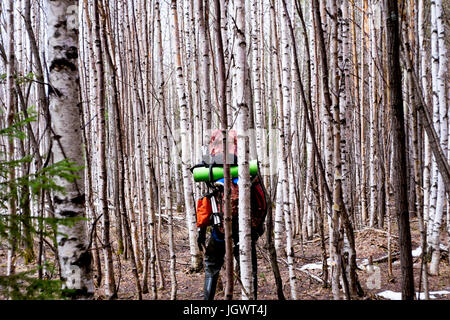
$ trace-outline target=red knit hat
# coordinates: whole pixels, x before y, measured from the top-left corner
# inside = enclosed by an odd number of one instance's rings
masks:
[[[222,140],[223,138],[222,131],[218,129],[217,129],[212,132],[210,140],[209,149],[210,155],[214,157],[214,156],[223,155],[223,149]],[[228,154],[232,154],[236,156],[237,156],[237,134],[235,130],[229,130],[228,133]]]

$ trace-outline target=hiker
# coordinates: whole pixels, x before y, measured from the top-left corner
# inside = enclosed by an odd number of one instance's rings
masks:
[[[213,181],[211,172],[213,167],[223,167],[222,132],[216,129],[212,134],[209,146],[209,154],[204,155],[203,162],[200,166],[208,166],[210,171],[209,181],[206,181],[208,188],[213,190],[197,201],[197,211],[198,243],[199,249],[205,253],[205,272],[204,295],[204,300],[213,300],[215,293],[220,270],[224,263],[225,248],[223,218],[224,188],[223,190],[224,178]],[[251,243],[252,269],[254,288],[254,299],[257,299],[257,267],[256,244],[257,239],[264,233],[264,221],[267,211],[266,192],[259,173],[251,177],[252,182],[251,187]],[[231,178],[231,195],[230,199],[232,223],[233,254],[239,266],[239,237],[238,214],[239,190],[237,183],[239,178]],[[237,138],[235,130],[230,130],[228,136],[228,154],[227,159],[231,166],[237,166]],[[211,230],[209,239],[205,247],[206,237],[208,226]],[[208,204],[212,202],[212,207]]]

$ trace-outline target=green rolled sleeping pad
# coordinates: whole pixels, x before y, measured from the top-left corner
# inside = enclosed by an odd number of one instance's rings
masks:
[[[210,170],[208,166],[202,167],[197,167],[193,169],[194,182],[209,181],[209,174]],[[223,167],[217,166],[213,166],[212,170],[213,182],[224,177]],[[253,176],[257,175],[258,171],[258,164],[257,160],[253,160],[249,162],[250,171],[250,175]],[[230,170],[231,178],[238,178],[238,166],[230,166]]]

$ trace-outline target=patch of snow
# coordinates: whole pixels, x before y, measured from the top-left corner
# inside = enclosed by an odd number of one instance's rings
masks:
[[[412,256],[415,257],[419,257],[422,253],[422,249],[421,247],[417,247],[416,249],[412,251]]]
[[[364,269],[364,265],[365,267],[369,262],[370,261],[366,258],[364,259],[357,259],[357,266],[362,269]]]
[[[381,270],[379,266],[375,265],[364,265],[366,266],[362,266],[361,269],[365,270],[366,272],[371,273],[375,272],[379,270]]]
[[[322,264],[316,263],[312,263],[304,265],[301,268],[301,270],[317,270],[317,269],[321,270],[322,268]]]
[[[450,294],[450,291],[444,290],[440,290],[442,291],[434,291],[430,292],[430,294],[437,295],[445,295]]]
[[[415,257],[419,257],[422,253],[422,249],[420,246],[416,248],[417,249],[412,250],[412,256]],[[445,251],[449,250],[448,249],[444,244],[440,243],[440,250]]]
[[[377,294],[377,295],[386,299],[393,300],[401,300],[401,293],[399,292],[394,292],[390,290],[386,290],[386,291],[381,292]]]
[[[386,299],[393,300],[401,300],[401,292],[395,292],[390,290],[386,290],[377,294],[377,295]],[[433,291],[429,292],[429,295],[430,299],[436,299],[436,295],[443,295],[450,294],[450,291],[443,290],[441,291]],[[421,291],[420,296],[421,300],[425,299],[425,294]],[[419,296],[419,293],[416,292],[416,298],[420,297]]]
[[[421,292],[420,294],[420,300],[424,300],[425,298],[425,293]],[[429,292],[429,298],[432,299],[436,299],[436,296],[431,293],[433,292]],[[418,298],[419,296],[418,292],[417,294],[416,292],[416,298]]]

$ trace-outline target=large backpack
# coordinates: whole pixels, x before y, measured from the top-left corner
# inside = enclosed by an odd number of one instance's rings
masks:
[[[267,195],[260,175],[259,174],[252,178],[250,202],[251,202],[251,227],[260,237],[264,231],[264,223],[268,207]],[[204,164],[215,165],[221,165],[220,160],[223,159],[222,133],[219,129],[212,132],[209,147],[209,162],[204,160]],[[207,225],[207,219],[205,219],[205,208],[212,211],[208,206],[208,202],[211,196],[215,196],[219,211],[223,213],[223,206],[224,194],[221,192],[214,194],[208,193],[198,201],[197,215],[198,226],[203,226]],[[230,186],[231,190],[230,200],[231,208],[231,214],[234,222],[238,216],[239,194],[239,189],[237,184],[232,181]],[[237,136],[235,130],[230,130],[228,134],[228,160],[234,157],[233,162],[237,165]],[[201,218],[201,223],[199,222]]]
[[[267,199],[267,195],[262,181],[260,176],[258,174],[254,180],[251,186],[251,223],[252,227],[258,234],[260,237],[264,231],[264,222],[267,214],[268,204]]]

